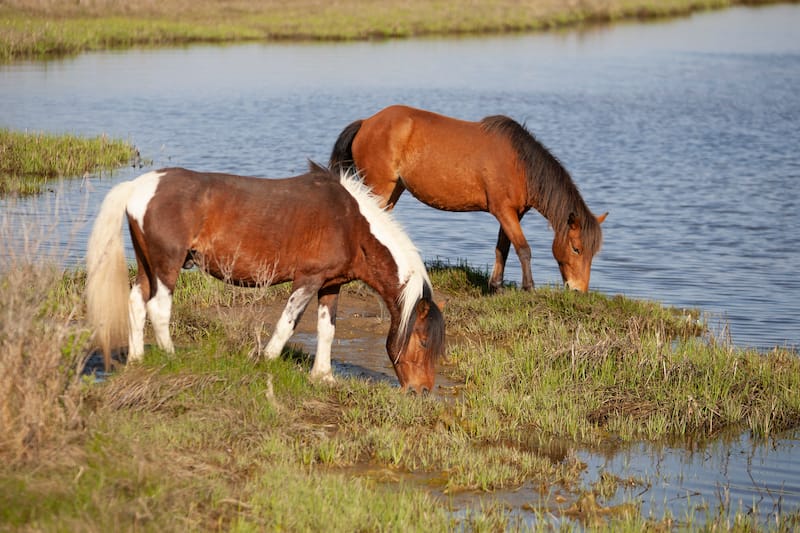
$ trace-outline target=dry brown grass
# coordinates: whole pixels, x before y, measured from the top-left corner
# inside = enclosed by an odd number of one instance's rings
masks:
[[[79,373],[83,363],[88,333],[78,322],[82,312],[80,277],[56,267],[63,259],[58,250],[52,250],[45,237],[51,233],[70,234],[69,224],[58,226],[59,206],[41,206],[41,213],[28,213],[13,200],[8,200],[0,209],[0,462],[9,465],[67,452],[75,438],[83,431],[81,383]]]
[[[221,379],[214,376],[193,374],[163,375],[156,369],[139,366],[132,366],[102,389],[104,407],[113,410],[124,409],[146,411],[158,411],[183,392],[190,389],[202,388]]]
[[[0,458],[7,463],[36,459],[47,453],[61,449],[68,445],[82,428],[80,382],[75,373],[82,362],[82,347],[87,336],[72,323],[73,312],[51,314],[47,304],[53,300],[52,288],[59,285],[62,274],[57,269],[29,264],[0,270]],[[78,309],[78,302],[75,298],[73,310]]]

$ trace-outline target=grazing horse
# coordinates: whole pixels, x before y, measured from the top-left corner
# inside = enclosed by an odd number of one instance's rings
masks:
[[[329,165],[333,170],[348,170],[355,167],[364,181],[383,200],[383,205],[391,209],[405,189],[428,206],[449,211],[489,211],[500,224],[490,288],[494,292],[501,287],[510,244],[514,245],[522,267],[522,289],[531,290],[534,285],[530,265],[531,251],[520,225],[521,219],[532,206],[547,219],[555,232],[552,249],[566,287],[588,292],[592,258],[599,250],[602,240],[600,225],[608,214],[596,216],[588,209],[570,175],[555,157],[523,126],[505,116],[489,116],[478,122],[468,122],[413,108],[396,105],[385,108],[369,118],[353,122],[341,132],[333,148]]]
[[[381,296],[391,316],[386,348],[402,388],[421,392],[433,389],[436,359],[444,350],[444,322],[439,309],[432,299],[432,288],[424,265],[412,242],[360,180],[313,165],[308,173],[293,178],[263,179],[171,168],[154,171],[115,186],[104,199],[89,240],[87,254],[87,314],[108,365],[110,349],[127,345],[129,360],[140,360],[144,351],[143,331],[147,315],[150,319],[158,346],[171,353],[174,349],[169,330],[172,296],[181,268],[193,264],[218,279],[241,286],[254,286],[292,281],[292,292],[265,350],[267,359],[278,357],[314,294],[318,299],[318,344],[311,377],[332,381],[330,354],[335,328],[337,300],[341,285],[360,278]],[[120,227],[126,214],[138,269],[130,292]]]

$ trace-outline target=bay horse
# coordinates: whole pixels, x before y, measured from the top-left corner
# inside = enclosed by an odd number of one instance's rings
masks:
[[[338,135],[328,165],[335,170],[356,170],[388,209],[392,209],[405,189],[430,207],[450,211],[489,211],[500,223],[493,269],[489,284],[491,292],[501,289],[509,247],[513,244],[522,266],[522,289],[531,290],[534,286],[530,263],[532,253],[519,223],[532,206],[547,219],[554,231],[552,250],[566,287],[584,292],[588,291],[592,259],[602,244],[601,224],[609,213],[597,217],[589,210],[566,169],[525,127],[508,117],[500,115],[487,117],[478,122],[469,122],[406,106],[395,105],[385,108],[367,119],[353,121]]]
[[[330,353],[335,331],[337,300],[342,285],[359,278],[375,290],[385,303],[391,318],[386,347],[402,389],[423,392],[434,388],[435,362],[444,350],[445,327],[441,312],[432,298],[432,287],[425,267],[413,243],[362,182],[346,174],[335,173],[312,163],[308,173],[291,178],[265,179],[171,168],[150,172],[115,186],[105,197],[90,235],[87,251],[87,316],[108,365],[110,349],[127,345],[129,361],[143,358],[145,318],[149,316],[158,347],[174,353],[169,327],[173,291],[181,269],[193,265],[223,281],[245,287],[292,282],[292,292],[263,354],[270,360],[279,356],[314,294],[318,298],[317,349],[310,377],[332,382]],[[121,226],[126,215],[138,269],[131,289],[123,246]]]

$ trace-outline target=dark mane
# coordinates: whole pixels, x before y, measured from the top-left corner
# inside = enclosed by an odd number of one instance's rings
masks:
[[[416,304],[421,300],[426,301],[429,305],[428,315],[425,324],[427,340],[427,344],[426,349],[435,363],[444,352],[445,348],[445,324],[443,316],[433,299],[432,287],[426,282],[423,286],[423,293],[414,305],[414,310],[405,328],[397,333],[396,345],[398,354],[405,350],[413,332],[417,317]]]
[[[585,250],[593,256],[598,252],[602,243],[602,232],[596,218],[586,205],[571,177],[560,161],[529,132],[526,127],[503,115],[488,116],[481,120],[481,126],[488,133],[497,133],[508,138],[518,155],[521,164],[525,172],[528,189],[528,205],[533,207],[548,219],[556,235],[556,239],[565,239],[571,218],[576,217],[581,223],[581,235]]]

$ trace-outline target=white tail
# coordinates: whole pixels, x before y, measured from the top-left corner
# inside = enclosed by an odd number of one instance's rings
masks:
[[[87,302],[87,319],[94,333],[94,344],[103,351],[106,368],[110,367],[110,354],[112,349],[127,346],[129,329],[128,306],[130,290],[127,265],[125,260],[122,236],[122,222],[128,200],[134,190],[134,181],[119,183],[107,195],[103,201],[88,241],[86,258],[87,266],[86,296]]]

